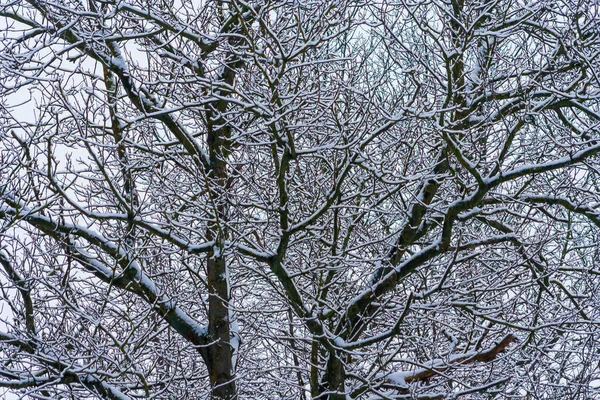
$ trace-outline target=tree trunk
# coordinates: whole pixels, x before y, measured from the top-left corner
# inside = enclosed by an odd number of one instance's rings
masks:
[[[210,361],[208,362],[209,377],[212,389],[212,398],[222,400],[229,400],[236,398],[236,387],[234,379],[234,369],[232,360],[233,349],[230,343],[231,335],[230,329],[229,306],[230,295],[226,260],[224,252],[224,243],[227,233],[226,225],[227,217],[226,187],[227,179],[227,171],[226,158],[228,129],[222,125],[220,129],[213,129],[213,125],[209,123],[208,143],[211,169],[208,174],[210,191],[214,208],[214,221],[209,224],[207,231],[207,239],[215,242],[213,248],[208,254],[207,266],[209,298],[209,320],[208,331],[211,342],[208,351]],[[217,121],[224,125],[224,121]],[[222,105],[223,110],[226,105]]]
[[[209,298],[209,320],[208,331],[211,342],[208,351],[210,360],[208,364],[209,376],[212,389],[212,398],[222,400],[228,400],[236,398],[236,387],[234,379],[233,348],[230,343],[231,335],[230,329],[229,306],[230,294],[224,245],[227,235],[227,186],[228,174],[226,161],[229,148],[230,129],[221,115],[227,110],[227,103],[219,100],[216,104],[216,112],[207,111],[208,130],[207,141],[209,152],[210,168],[208,172],[208,182],[214,215],[213,220],[207,227],[207,239],[215,243],[212,249],[208,254],[207,266]],[[231,70],[225,69],[223,80],[229,84],[233,83],[234,76]]]
[[[233,349],[230,343],[230,325],[228,305],[229,295],[225,257],[221,254],[210,253],[208,261],[209,311],[209,337],[212,342],[208,348],[209,360],[208,367],[213,399],[233,400],[236,395],[236,390],[232,360]]]
[[[345,389],[345,375],[344,366],[338,355],[330,351],[330,353],[327,365],[325,380],[326,384],[325,391],[329,393],[327,397],[328,400],[346,400]]]

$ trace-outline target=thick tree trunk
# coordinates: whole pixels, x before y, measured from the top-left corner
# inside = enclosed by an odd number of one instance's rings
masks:
[[[326,386],[324,390],[330,394],[326,395],[328,400],[346,400],[345,389],[345,373],[344,366],[338,355],[332,352],[331,351],[327,364],[325,380]]]
[[[207,239],[215,242],[213,249],[208,253],[207,267],[209,298],[208,332],[211,343],[208,350],[209,360],[208,365],[209,377],[212,389],[212,398],[222,400],[230,400],[236,398],[236,389],[234,377],[233,354],[233,348],[230,343],[231,335],[230,329],[229,304],[230,296],[227,267],[224,251],[224,241],[227,234],[226,224],[227,218],[226,185],[227,180],[226,155],[228,133],[226,128],[214,129],[210,124],[208,139],[211,169],[208,175],[212,201],[214,206],[215,220],[208,226]]]
[[[208,365],[209,377],[212,389],[212,398],[222,400],[230,400],[236,398],[236,387],[234,377],[233,354],[233,348],[230,342],[231,338],[229,310],[229,303],[230,297],[227,266],[224,251],[224,242],[227,236],[227,186],[228,174],[226,161],[229,148],[230,129],[222,118],[207,111],[208,129],[207,143],[209,148],[210,168],[208,175],[211,199],[214,207],[214,220],[207,226],[207,239],[215,242],[213,248],[208,254],[207,266],[209,298],[209,322],[208,329],[210,344],[208,349],[209,359]],[[219,115],[225,112],[227,107],[226,102],[222,101],[215,104]],[[233,82],[233,77],[225,73],[226,82]]]
[[[228,305],[229,295],[225,257],[221,254],[210,253],[207,266],[208,272],[209,298],[209,337],[212,342],[208,350],[209,360],[208,367],[213,399],[226,400],[234,399],[236,395],[233,366],[232,361],[233,349],[230,343],[230,325]]]

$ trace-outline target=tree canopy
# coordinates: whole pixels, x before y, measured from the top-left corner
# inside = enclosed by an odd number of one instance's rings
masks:
[[[0,386],[18,398],[45,399],[558,399],[590,399],[600,396],[600,277],[598,243],[600,229],[600,6],[587,0],[53,0],[2,0],[0,14]]]

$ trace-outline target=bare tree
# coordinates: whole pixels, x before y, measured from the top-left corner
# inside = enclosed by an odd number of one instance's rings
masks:
[[[0,5],[2,36],[0,47],[0,197],[0,386],[25,399],[453,399],[457,398],[590,399],[600,395],[598,236],[600,224],[600,8],[594,1],[430,0],[404,1],[136,0],[7,0]]]

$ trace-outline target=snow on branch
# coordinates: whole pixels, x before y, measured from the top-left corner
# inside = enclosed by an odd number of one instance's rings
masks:
[[[442,373],[451,367],[456,366],[470,364],[477,362],[491,362],[501,353],[505,351],[509,345],[518,339],[510,333],[498,343],[490,348],[477,352],[472,352],[455,355],[446,360],[433,360],[425,364],[426,366],[413,371],[404,371],[392,373],[385,376],[385,380],[390,383],[404,387],[408,384],[415,382],[419,382],[433,377]]]

